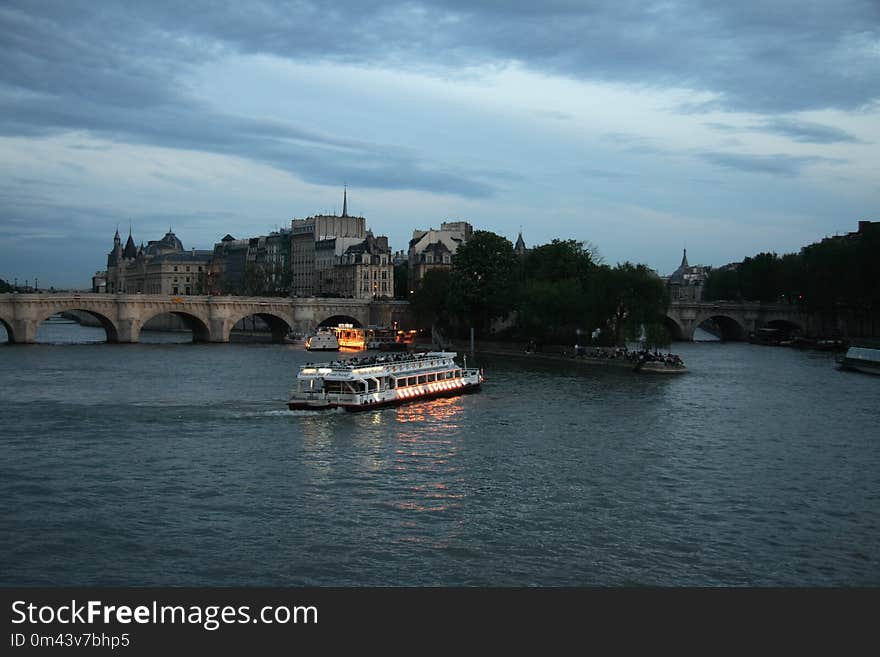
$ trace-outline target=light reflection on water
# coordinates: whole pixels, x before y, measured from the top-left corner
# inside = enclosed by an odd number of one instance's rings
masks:
[[[298,364],[313,359],[297,345],[41,345],[0,349],[0,414],[7,429],[0,434],[0,504],[0,584],[232,585],[621,584],[769,585],[880,585],[880,445],[876,439],[880,379],[836,370],[833,355],[739,344],[676,344],[691,371],[682,377],[640,376],[615,369],[477,356],[490,377],[481,393],[358,413],[287,411],[284,402]]]

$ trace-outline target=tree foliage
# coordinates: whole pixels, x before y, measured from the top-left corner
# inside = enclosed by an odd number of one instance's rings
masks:
[[[511,241],[490,231],[475,231],[469,240],[459,247],[453,258],[451,286],[450,308],[462,326],[473,326],[479,334],[485,334],[493,320],[507,316],[514,309],[517,293],[517,277],[518,263]]]
[[[870,227],[856,236],[828,238],[805,247],[800,252],[778,256],[774,253],[762,253],[744,259],[738,267],[715,270],[710,273],[704,289],[704,300],[721,300],[801,303],[812,311],[831,312],[842,307],[871,312],[880,309],[880,286],[876,285],[880,277],[880,228]]]

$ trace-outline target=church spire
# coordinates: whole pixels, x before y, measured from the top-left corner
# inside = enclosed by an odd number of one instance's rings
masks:
[[[683,249],[683,256],[682,261],[680,267],[682,269],[686,268],[690,265],[688,265],[686,249],[687,248]]]
[[[347,211],[347,186],[345,186],[344,189],[344,199],[342,213],[342,217],[346,217],[348,216]]]

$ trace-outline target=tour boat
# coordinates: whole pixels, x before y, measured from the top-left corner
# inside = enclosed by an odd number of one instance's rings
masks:
[[[309,337],[306,341],[306,348],[311,351],[338,351],[340,347],[336,334],[332,331],[324,329],[319,329],[315,335]]]
[[[441,351],[390,355],[371,358],[357,358],[318,364],[307,364],[301,367],[297,376],[295,389],[291,391],[288,405],[291,410],[316,410],[342,408],[351,411],[366,410],[384,406],[437,397],[453,396],[478,390],[483,382],[482,369],[461,367],[455,361],[456,353]]]
[[[354,327],[350,324],[341,324],[331,329],[335,334],[340,348],[354,349],[359,350],[365,349],[365,333],[364,329]]]
[[[850,347],[847,351],[841,363],[841,368],[873,374],[880,374],[880,349],[864,347]]]

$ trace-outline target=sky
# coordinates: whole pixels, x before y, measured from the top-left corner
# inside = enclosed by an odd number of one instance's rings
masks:
[[[406,249],[413,230],[462,219],[515,240],[520,229],[528,247],[560,238],[588,241],[608,263],[643,262],[664,275],[675,270],[686,247],[690,264],[723,265],[766,250],[785,254],[824,237],[852,231],[860,220],[880,220],[880,3],[876,0],[665,0],[503,2],[492,0],[282,2],[38,0],[4,0],[0,5],[0,279],[38,280],[41,287],[87,287],[93,272],[104,268],[115,230],[144,244],[172,229],[188,248],[209,249],[227,233],[240,237],[262,235],[313,214],[341,212],[344,185],[348,188],[348,213],[363,215],[375,235],[387,235],[394,250]]]

